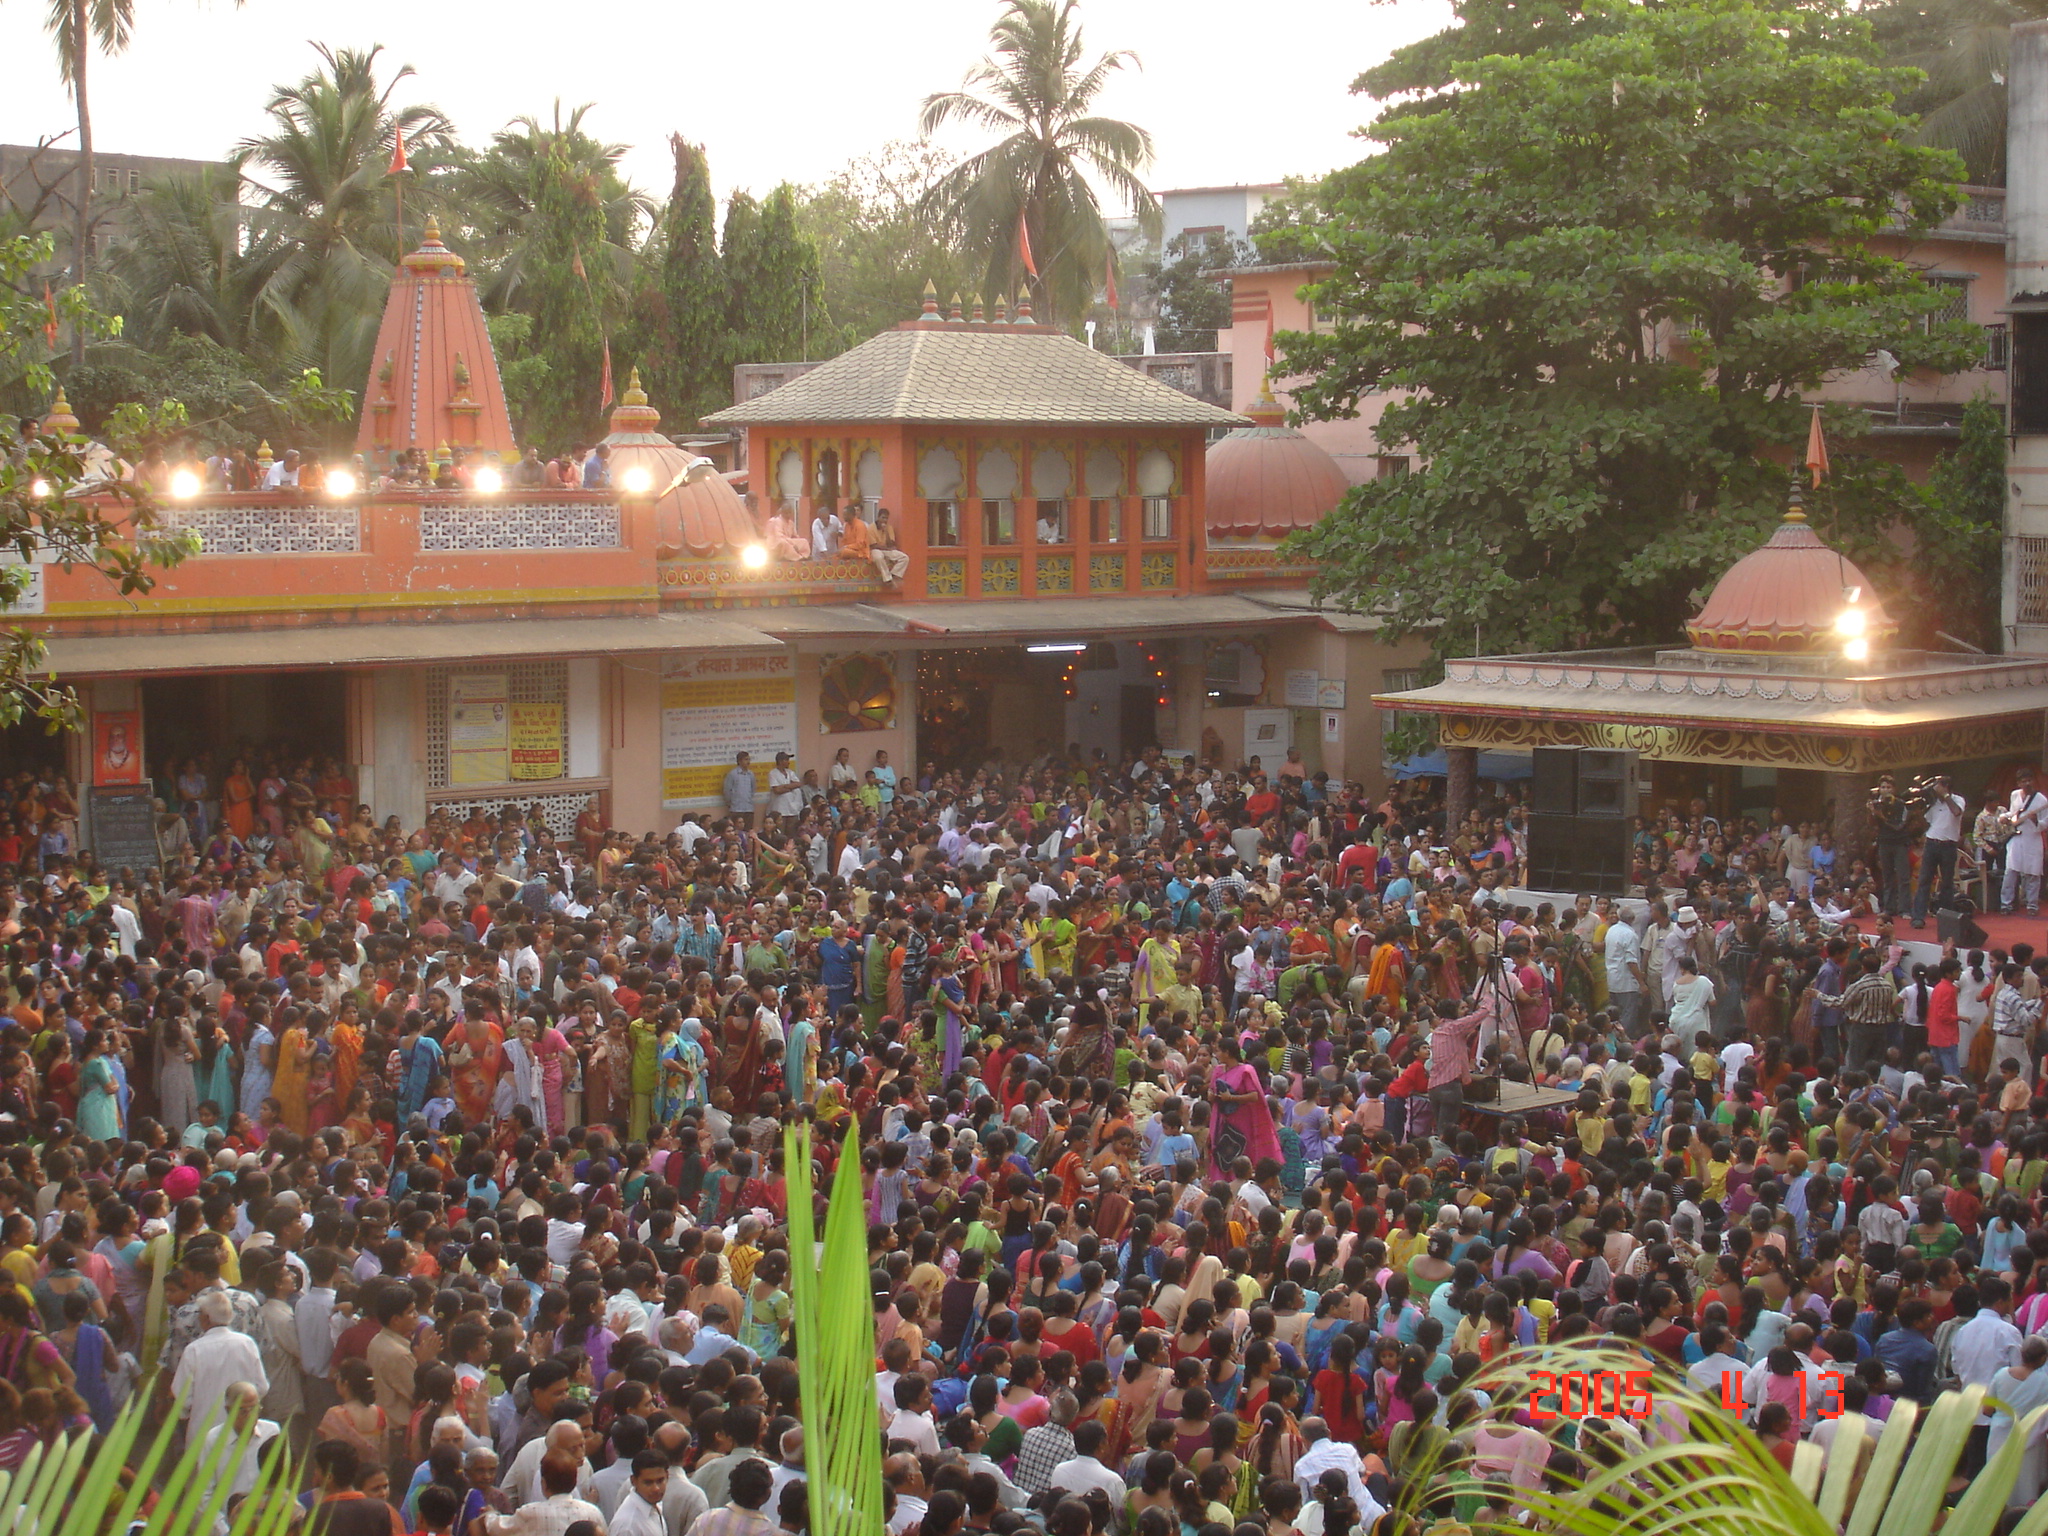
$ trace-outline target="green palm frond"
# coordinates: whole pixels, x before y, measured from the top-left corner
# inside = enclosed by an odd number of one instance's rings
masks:
[[[210,1530],[226,1511],[231,1494],[230,1469],[238,1464],[247,1444],[247,1433],[219,1436],[209,1451],[195,1444],[173,1453],[180,1422],[176,1412],[159,1417],[146,1397],[137,1397],[120,1413],[104,1438],[82,1433],[60,1438],[52,1447],[35,1449],[18,1471],[0,1473],[0,1531],[123,1532],[141,1518],[148,1502],[148,1531],[181,1532]],[[254,1491],[242,1501],[228,1527],[231,1536],[285,1536],[297,1514],[290,1456],[279,1454],[267,1463]]]
[[[1820,1448],[1801,1443],[1789,1474],[1736,1417],[1680,1374],[1661,1366],[1648,1375],[1655,1410],[1641,1425],[1643,1449],[1623,1453],[1624,1440],[1552,1417],[1542,1426],[1558,1438],[1575,1430],[1580,1434],[1575,1473],[1548,1479],[1544,1490],[1517,1494],[1516,1505],[1534,1516],[1534,1526],[1556,1536],[1645,1536],[1666,1532],[1702,1536],[1920,1536],[1938,1528],[1944,1536],[1997,1536],[2031,1436],[2048,1420],[2048,1407],[2029,1413],[1950,1509],[1950,1486],[1985,1395],[1981,1387],[1943,1394],[1926,1410],[1907,1400],[1896,1404],[1867,1460],[1851,1453],[1873,1426],[1859,1414],[1842,1414],[1824,1474]],[[1626,1373],[1643,1371],[1641,1354],[1600,1344],[1524,1349],[1493,1361],[1473,1382],[1492,1397],[1494,1418],[1531,1404],[1531,1373]],[[1409,1476],[1407,1503],[1426,1503],[1434,1474],[1451,1466],[1441,1458]],[[2048,1500],[2022,1519],[2015,1536],[2048,1536]],[[1508,1536],[1529,1526],[1473,1521],[1474,1533]]]
[[[874,1401],[874,1324],[867,1256],[865,1210],[857,1158],[843,1148],[828,1207],[821,1251],[815,1231],[812,1129],[807,1124],[785,1130],[794,1323],[802,1385],[810,1527],[815,1536],[871,1536],[882,1528],[881,1440]]]

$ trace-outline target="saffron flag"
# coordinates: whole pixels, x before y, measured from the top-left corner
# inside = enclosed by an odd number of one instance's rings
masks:
[[[59,328],[58,316],[49,282],[45,281],[43,298],[47,317],[43,326],[46,343],[50,349],[55,350],[58,342]]]
[[[1828,458],[1821,423],[1820,407],[1816,405],[1812,409],[1805,461],[1805,466],[1810,470],[1812,485],[1817,489],[1829,469]]]
[[[1020,262],[1032,278],[1037,278],[1039,274],[1035,261],[1028,231],[1027,219],[1024,213],[1020,213],[1017,231],[1017,252]]]
[[[1106,304],[1113,310],[1118,309],[1119,299],[1115,276],[1114,250],[1106,256]]]
[[[601,381],[601,409],[612,405],[614,397],[614,384],[608,338],[604,342]]]
[[[403,132],[394,132],[394,147],[388,174],[395,176],[409,170],[409,162]]]
[[[1276,359],[1275,332],[1275,319],[1273,307],[1269,299],[1266,309],[1266,325],[1264,343],[1264,354],[1269,370]]]

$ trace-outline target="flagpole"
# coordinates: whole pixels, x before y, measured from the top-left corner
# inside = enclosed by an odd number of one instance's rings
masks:
[[[402,265],[406,253],[403,214],[402,178],[393,176],[396,216],[395,242],[396,248],[396,260]]]

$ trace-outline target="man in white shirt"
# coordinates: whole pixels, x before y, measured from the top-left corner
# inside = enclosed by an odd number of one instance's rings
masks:
[[[1099,1459],[1107,1438],[1108,1427],[1098,1419],[1090,1419],[1074,1428],[1075,1455],[1054,1468],[1047,1486],[1056,1493],[1083,1496],[1092,1489],[1102,1489],[1109,1499],[1112,1511],[1119,1508],[1130,1490],[1118,1472]]]
[[[830,508],[821,506],[816,510],[811,530],[811,545],[814,558],[827,558],[839,552],[844,531],[844,521]]]
[[[1622,1027],[1631,1037],[1638,1033],[1645,1000],[1645,988],[1639,936],[1623,915],[1617,913],[1608,927],[1602,948],[1607,972],[1610,998]]]
[[[1722,1090],[1724,1094],[1732,1093],[1741,1070],[1746,1066],[1755,1053],[1754,1047],[1744,1036],[1746,1032],[1742,1025],[1734,1025],[1735,1037],[1718,1053],[1723,1071]]]
[[[1313,1416],[1301,1422],[1300,1429],[1307,1448],[1295,1463],[1295,1477],[1306,1497],[1311,1496],[1324,1471],[1336,1470],[1344,1474],[1349,1495],[1359,1510],[1361,1528],[1369,1527],[1385,1511],[1364,1486],[1361,1460],[1355,1447],[1332,1439],[1325,1420]]]
[[[896,1410],[887,1427],[887,1438],[892,1441],[899,1440],[909,1443],[918,1454],[936,1458],[939,1449],[929,1384],[922,1376],[912,1374],[899,1377],[894,1388]]]
[[[1954,895],[1954,879],[1966,810],[1964,799],[1953,791],[1947,775],[1934,775],[1931,781],[1932,797],[1925,806],[1926,829],[1920,867],[1912,902],[1911,918],[1914,929],[1924,929],[1929,895],[1939,878],[1936,906],[1951,906]]]
[[[632,1458],[630,1486],[609,1518],[608,1536],[671,1536],[662,1505],[671,1473],[667,1457],[657,1450],[646,1449]]]
[[[2023,1337],[2009,1318],[2012,1307],[2011,1285],[1999,1275],[1982,1278],[1978,1285],[1979,1311],[1955,1331],[1951,1346],[1951,1358],[1961,1386],[1989,1386],[1997,1371],[2017,1364]],[[1979,1426],[1989,1426],[1989,1413],[1983,1413],[1975,1420]]]
[[[233,1303],[225,1289],[211,1289],[201,1293],[196,1304],[203,1332],[184,1349],[173,1375],[172,1396],[182,1398],[184,1416],[188,1419],[187,1442],[199,1440],[225,1415],[230,1390],[240,1382],[254,1387],[259,1396],[271,1387],[256,1341],[229,1326],[233,1318]]]
[[[232,1436],[246,1430],[250,1433],[232,1472],[226,1472],[230,1500],[251,1493],[256,1486],[260,1472],[259,1457],[263,1447],[281,1432],[277,1423],[260,1417],[261,1396],[252,1384],[237,1381],[228,1391],[225,1416],[205,1435],[201,1449],[202,1460],[213,1455],[219,1438],[224,1434]],[[225,1536],[229,1529],[229,1512],[225,1506],[213,1525],[215,1536]]]

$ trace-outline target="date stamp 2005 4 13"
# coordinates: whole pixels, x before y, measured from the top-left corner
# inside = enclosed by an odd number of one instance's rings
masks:
[[[1649,1386],[1653,1375],[1648,1369],[1623,1373],[1530,1371],[1530,1416],[1533,1422],[1613,1418],[1646,1419],[1654,1410],[1654,1399]],[[1818,1374],[1818,1401],[1810,1404],[1818,1418],[1836,1418],[1843,1412],[1842,1387],[1844,1378],[1839,1371],[1824,1371]],[[1785,1379],[1792,1399],[1786,1403],[1800,1420],[1807,1418],[1813,1389],[1808,1374],[1803,1370]],[[1721,1406],[1731,1412],[1745,1411],[1744,1372],[1723,1371],[1720,1386]]]

